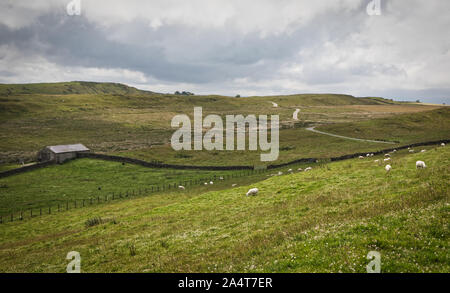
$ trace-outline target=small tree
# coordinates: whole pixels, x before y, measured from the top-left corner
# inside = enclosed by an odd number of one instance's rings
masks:
[[[234,97],[239,98],[240,98],[240,95],[238,94]]]

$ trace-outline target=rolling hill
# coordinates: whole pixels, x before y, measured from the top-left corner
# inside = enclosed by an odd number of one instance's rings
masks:
[[[223,116],[230,114],[279,114],[283,127],[280,134],[280,142],[282,150],[278,161],[283,162],[302,157],[328,157],[332,155],[345,154],[356,151],[368,151],[377,149],[377,144],[361,143],[339,140],[331,140],[305,130],[306,126],[328,124],[351,123],[413,112],[430,111],[440,107],[399,103],[380,98],[359,98],[347,95],[323,94],[309,94],[277,96],[235,98],[215,95],[203,96],[187,96],[155,93],[138,90],[125,85],[110,83],[68,82],[48,84],[0,85],[0,164],[9,165],[22,161],[29,162],[33,161],[38,150],[47,145],[83,143],[96,152],[134,157],[146,160],[157,160],[169,163],[186,164],[232,165],[238,162],[250,165],[258,163],[259,152],[190,152],[181,156],[170,147],[169,142],[174,129],[170,128],[170,121],[176,114],[186,114],[192,118],[194,106],[202,106],[204,115],[215,114]],[[448,126],[449,117],[448,112],[439,112],[436,117],[441,120],[440,125]],[[298,121],[292,121],[292,114],[297,108],[301,109]],[[421,141],[437,136],[427,131]],[[389,139],[388,135],[380,135],[379,139]],[[276,102],[280,107],[274,108],[270,102]],[[403,128],[408,126],[396,124],[395,128]],[[341,147],[329,147],[328,143]],[[446,133],[445,127],[440,133]]]

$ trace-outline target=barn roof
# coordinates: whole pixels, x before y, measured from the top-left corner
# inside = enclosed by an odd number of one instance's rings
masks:
[[[54,153],[61,153],[74,152],[85,151],[89,151],[89,149],[82,144],[72,144],[70,145],[64,145],[48,146],[47,148]]]

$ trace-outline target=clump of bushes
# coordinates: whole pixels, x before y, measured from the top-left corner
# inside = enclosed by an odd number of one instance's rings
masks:
[[[86,227],[90,227],[98,225],[103,223],[104,222],[101,217],[94,217],[92,218],[91,218],[87,220],[86,219],[85,225]]]

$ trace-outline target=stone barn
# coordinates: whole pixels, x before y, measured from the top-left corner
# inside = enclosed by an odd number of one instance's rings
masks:
[[[53,160],[57,163],[62,163],[68,160],[76,158],[78,152],[89,152],[90,150],[82,144],[74,144],[70,145],[64,145],[48,146],[41,150],[38,154],[38,161],[48,161]]]

